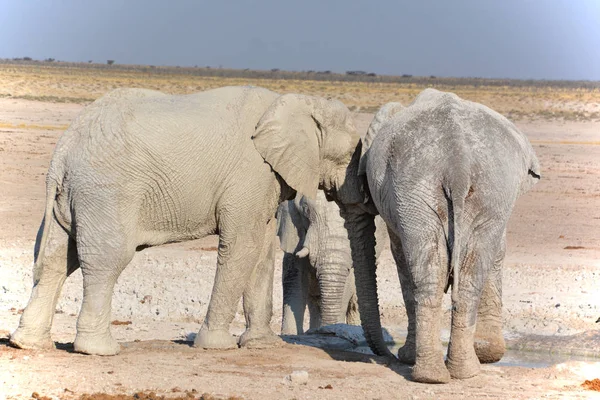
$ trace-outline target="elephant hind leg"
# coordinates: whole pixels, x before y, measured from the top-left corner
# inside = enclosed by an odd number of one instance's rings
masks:
[[[481,363],[491,363],[498,362],[504,354],[506,349],[502,331],[502,266],[505,254],[506,243],[505,245],[506,232],[504,232],[500,249],[485,284],[479,305],[478,310],[474,347],[478,358]]]
[[[391,231],[389,232],[390,242],[390,248],[396,264],[408,321],[407,337],[404,345],[399,348],[398,353],[398,360],[402,363],[414,366],[416,357],[415,300],[411,280],[411,274],[405,259],[400,239]]]
[[[480,229],[473,232],[463,255],[460,268],[461,272],[458,291],[458,298],[453,305],[451,333],[447,361],[447,365],[452,377],[458,379],[464,379],[472,377],[478,374],[480,369],[480,363],[476,351],[475,337],[478,307],[484,287],[491,271],[501,238],[502,233],[498,234],[492,229]]]
[[[54,219],[47,222],[44,220],[41,225],[36,242],[36,249],[34,269],[34,284],[29,302],[21,317],[18,329],[10,337],[10,343],[17,347],[27,349],[44,349],[55,348],[50,333],[56,306],[63,284],[69,275],[79,268],[79,262],[75,242]],[[51,224],[44,257],[39,259],[38,254],[43,228],[46,223]]]
[[[404,358],[404,362],[410,362],[414,353],[414,366],[412,372],[412,377],[415,381],[425,383],[447,383],[450,379],[450,375],[444,363],[444,356],[441,346],[440,338],[442,311],[442,299],[446,282],[447,266],[447,252],[443,234],[440,226],[434,225],[421,224],[418,228],[408,229],[409,232],[418,232],[418,234],[402,237],[402,247],[396,247],[401,242],[396,240],[394,253],[396,259],[409,318],[409,336],[407,340],[407,346],[399,351],[399,356]],[[413,354],[411,339],[414,334],[414,352]],[[410,316],[414,314],[414,321]]]

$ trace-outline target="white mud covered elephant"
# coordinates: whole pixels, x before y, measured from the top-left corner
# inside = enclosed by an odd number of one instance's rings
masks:
[[[407,342],[398,352],[400,361],[414,365],[412,376],[416,381],[435,383],[448,382],[450,378],[466,378],[477,375],[481,362],[494,362],[501,358],[505,349],[502,333],[501,268],[505,253],[507,224],[518,196],[528,191],[540,178],[539,162],[527,138],[506,118],[482,105],[461,99],[457,95],[426,89],[406,109],[398,103],[387,103],[376,115],[363,142],[359,173],[366,175],[373,202],[388,227],[392,250],[397,266],[409,322]],[[355,264],[355,270],[362,324],[371,347],[377,354],[390,354],[382,340],[377,302],[374,263]],[[440,343],[440,322],[442,318],[442,296],[451,284],[452,288],[452,324],[446,365]]]
[[[303,323],[305,310],[308,306],[310,321],[309,329],[316,329],[322,326],[339,323],[360,325],[350,243],[339,206],[333,201],[328,201],[324,193],[320,190],[315,201],[303,196],[299,196],[280,205],[277,216],[278,224],[277,232],[281,248],[284,252],[282,273],[283,293],[282,335],[295,335],[304,333]],[[387,241],[387,230],[382,220],[376,216],[377,255],[381,254],[382,249]]]
[[[280,95],[265,89],[250,87],[226,87],[189,95],[168,95],[145,89],[117,89],[84,108],[57,143],[47,176],[45,213],[35,245],[34,283],[30,300],[10,341],[20,348],[47,348],[53,346],[50,333],[56,303],[65,279],[78,268],[82,269],[84,294],[73,348],[78,352],[100,355],[114,355],[121,349],[110,333],[111,303],[115,282],[137,251],[145,247],[200,238],[212,234],[219,234],[217,272],[207,313],[194,345],[206,348],[231,348],[239,345],[228,330],[242,296],[247,328],[239,341],[241,345],[270,345],[280,340],[269,327],[272,311],[273,259],[277,208],[280,202],[293,198],[297,191],[315,198],[318,187],[334,192],[344,181],[347,166],[359,140],[350,112],[341,102],[294,94]]]

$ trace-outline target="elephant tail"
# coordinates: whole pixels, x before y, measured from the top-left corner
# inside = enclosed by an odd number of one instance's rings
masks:
[[[453,239],[450,264],[450,269],[449,273],[452,277],[452,287],[451,298],[453,304],[458,300],[458,293],[460,269],[460,258],[462,246],[462,231],[463,215],[465,200],[469,193],[470,183],[464,191],[460,185],[458,188],[454,184],[450,190],[450,200],[452,205],[453,215]],[[450,283],[449,278],[448,280],[448,286]]]
[[[50,226],[50,222],[53,216],[54,204],[58,190],[58,183],[53,179],[49,176],[47,180],[46,191],[46,206],[44,216],[44,226],[42,231],[42,235],[40,239],[38,253],[35,262],[37,264],[43,260],[49,237]]]

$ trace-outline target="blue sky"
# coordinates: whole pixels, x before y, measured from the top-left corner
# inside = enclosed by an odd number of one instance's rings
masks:
[[[29,56],[37,59],[52,58],[68,61],[105,61],[112,58],[118,63],[264,69],[278,68],[289,70],[361,70],[383,74],[399,74],[536,79],[581,79],[600,80],[600,0],[415,0],[411,1],[375,0],[232,1],[172,0],[99,0],[95,1],[55,0],[0,0],[0,58]]]

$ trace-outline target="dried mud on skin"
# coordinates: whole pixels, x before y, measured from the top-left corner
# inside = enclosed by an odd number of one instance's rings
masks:
[[[132,321],[124,321],[118,320],[114,320],[110,323],[113,325],[131,325],[132,323]]]

